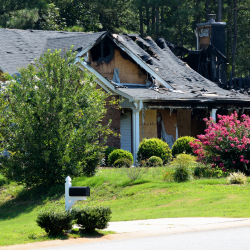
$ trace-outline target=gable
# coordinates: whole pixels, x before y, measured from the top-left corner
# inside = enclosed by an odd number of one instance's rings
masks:
[[[112,80],[114,75],[114,69],[119,69],[119,75],[120,83],[142,84],[145,85],[147,78],[147,74],[145,70],[138,65],[124,52],[108,37],[106,36],[101,42],[97,44],[89,51],[88,64],[99,73],[104,77],[109,78],[107,79]]]

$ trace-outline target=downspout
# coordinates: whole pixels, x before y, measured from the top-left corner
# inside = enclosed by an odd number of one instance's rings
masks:
[[[132,125],[133,131],[132,129],[133,141],[133,148],[132,152],[134,159],[134,163],[136,163],[137,157],[137,153],[139,146],[140,140],[140,136],[139,117],[139,113],[142,109],[143,107],[143,103],[140,99],[140,101],[134,102],[133,103],[135,107],[136,108],[132,108],[133,112],[132,117]]]

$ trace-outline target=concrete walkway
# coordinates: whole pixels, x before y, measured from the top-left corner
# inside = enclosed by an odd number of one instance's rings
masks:
[[[99,237],[92,238],[92,237],[73,239],[48,241],[42,242],[30,243],[22,245],[17,245],[4,247],[0,247],[0,250],[23,250],[44,248],[48,247],[65,245],[78,244],[88,242],[113,240],[129,238],[144,237],[156,235],[171,234],[199,231],[238,227],[250,226],[250,218],[216,218],[213,217],[209,218],[170,218],[158,219],[140,220],[134,221],[114,222],[110,222],[108,227],[106,230],[110,231],[114,231],[117,233]]]

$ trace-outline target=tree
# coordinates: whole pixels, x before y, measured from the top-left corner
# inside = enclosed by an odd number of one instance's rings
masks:
[[[106,136],[112,133],[108,125],[104,126],[100,122],[106,113],[105,105],[107,96],[101,89],[97,89],[92,76],[88,76],[86,72],[81,71],[74,63],[75,54],[70,51],[63,52],[59,50],[53,53],[49,51],[42,56],[33,65],[20,69],[21,77],[11,81],[1,97],[5,100],[0,102],[4,107],[0,107],[0,133],[2,137],[2,145],[9,153],[9,157],[0,156],[0,170],[8,179],[27,184],[27,186],[38,185],[50,186],[56,183],[63,183],[67,174],[72,177],[84,174],[90,176],[94,175],[96,166],[102,157],[102,153],[105,149]]]

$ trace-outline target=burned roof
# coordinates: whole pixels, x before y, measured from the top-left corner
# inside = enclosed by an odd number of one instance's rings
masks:
[[[49,49],[53,50],[58,49],[69,49],[73,44],[75,50],[80,51],[98,40],[101,35],[105,33],[105,32],[90,33],[76,32],[50,31],[34,30],[1,29],[0,30],[0,66],[4,72],[7,72],[12,75],[14,74],[18,74],[18,68],[25,67],[29,64],[34,62],[34,58],[38,58],[45,52]]]
[[[173,90],[164,88],[148,88],[138,90],[130,87],[118,89],[121,91],[135,98],[143,99],[162,100],[199,100],[203,102],[206,101],[233,100],[249,102],[250,98],[248,95],[239,93],[236,91],[231,91],[220,88],[217,84],[207,79],[192,69],[184,62],[175,56],[164,39],[158,40],[158,45],[150,36],[144,39],[139,36],[123,35],[118,35],[116,38],[118,42],[125,46],[142,60],[158,75],[173,88]]]
[[[47,31],[29,30],[22,30],[0,29],[0,66],[4,72],[8,72],[12,75],[18,73],[18,68],[25,67],[49,49],[69,49],[73,44],[76,51],[80,52],[89,49],[94,46],[107,35],[112,40],[118,45],[126,49],[128,55],[134,55],[140,62],[141,67],[147,68],[154,76],[158,76],[165,83],[165,87],[160,87],[140,88],[128,86],[127,88],[119,88],[119,93],[123,93],[137,99],[150,100],[183,100],[181,101],[195,100],[203,102],[206,101],[234,100],[240,102],[249,102],[250,98],[246,95],[222,89],[217,84],[210,81],[191,69],[188,65],[173,54],[170,48],[172,45],[163,39],[158,39],[157,43],[149,37],[143,38],[136,34],[128,35],[112,35],[107,32],[88,33],[78,32]],[[167,84],[170,88],[165,88]]]

